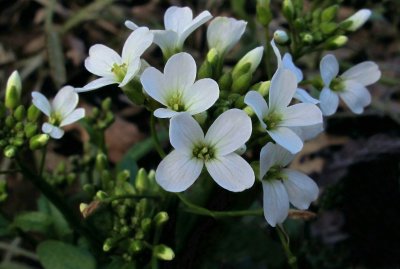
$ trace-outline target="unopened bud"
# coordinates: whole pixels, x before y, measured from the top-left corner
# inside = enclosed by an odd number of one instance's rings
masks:
[[[367,9],[362,9],[360,10],[348,18],[344,21],[341,23],[348,25],[346,28],[346,30],[351,31],[355,31],[362,27],[369,18],[371,15],[371,10]],[[346,24],[350,22],[352,23],[350,24]]]
[[[270,7],[270,0],[257,0],[256,11],[258,21],[264,26],[268,26],[272,19],[272,13]]]
[[[25,118],[26,112],[25,107],[23,105],[19,105],[15,110],[14,112],[14,116],[17,121],[21,121]]]
[[[207,60],[210,64],[215,66],[218,63],[219,59],[218,50],[214,48],[211,48],[207,54],[206,59],[207,57]]]
[[[169,220],[169,216],[167,212],[162,211],[160,212],[159,212],[155,215],[153,219],[156,225],[156,226],[160,226],[167,222]]]
[[[198,79],[209,78],[213,76],[213,69],[211,64],[210,64],[207,60],[203,62],[203,63],[200,67],[197,75]]]
[[[102,109],[107,111],[110,110],[111,106],[111,101],[112,101],[110,97],[107,97],[107,98],[103,100],[101,105]]]
[[[149,189],[149,184],[146,170],[144,168],[140,168],[137,173],[137,175],[135,181],[135,187],[138,192],[141,193]]]
[[[284,45],[288,43],[289,39],[289,37],[286,31],[280,30],[276,30],[273,35],[274,40],[277,44],[282,45]]]
[[[269,93],[270,86],[271,82],[269,81],[264,81],[263,83],[262,81],[257,91],[263,96],[266,97]]]
[[[143,241],[139,240],[132,240],[132,241],[129,246],[129,251],[133,253],[134,254],[139,252],[144,249],[144,245]]]
[[[10,109],[14,109],[16,107],[20,104],[21,93],[22,89],[21,79],[19,75],[18,71],[14,71],[10,76],[7,82],[5,98],[5,103],[6,107]]]
[[[98,191],[96,194],[96,199],[97,197],[100,201],[108,198],[107,192],[106,194],[104,191]]]
[[[36,135],[31,138],[30,137],[29,146],[31,150],[34,150],[42,148],[47,145],[48,141],[49,141],[50,137],[48,134],[40,134]]]
[[[259,65],[263,57],[264,47],[262,46],[254,48],[250,51],[240,59],[233,69],[232,74],[233,78],[234,78],[243,74],[247,72],[254,73],[254,72]],[[248,68],[247,65],[251,65]]]
[[[28,108],[27,117],[28,121],[32,122],[36,122],[38,119],[40,115],[41,114],[39,109],[35,106],[33,104]]]
[[[342,35],[335,37],[327,41],[326,46],[327,49],[336,49],[341,47],[347,43],[348,39],[346,36]]]
[[[172,249],[165,245],[161,244],[156,246],[153,248],[153,255],[157,257],[159,259],[169,261],[174,259],[175,255]]]
[[[8,158],[12,158],[15,157],[15,156],[17,152],[17,148],[13,145],[8,145],[4,150],[3,152],[4,156]]]
[[[130,176],[130,171],[126,169],[125,169],[121,171],[117,174],[117,181],[119,181],[124,182],[129,180]]]
[[[128,84],[123,87],[122,86],[122,90],[129,99],[129,100],[133,102],[134,104],[139,105],[143,104],[145,97],[143,93],[143,89],[141,83],[136,79],[132,79]]]
[[[236,93],[242,93],[246,91],[249,87],[252,79],[252,74],[249,72],[248,72],[235,79],[232,85],[232,91]]]
[[[339,6],[337,5],[333,5],[323,10],[321,16],[321,20],[324,22],[329,22],[333,20],[336,16]]]
[[[290,21],[294,18],[295,12],[294,13],[294,8],[292,0],[284,0],[282,6],[282,10],[285,17]]]
[[[338,25],[334,22],[324,22],[320,24],[320,28],[323,34],[327,34],[327,35],[332,33],[336,30]]]
[[[102,171],[108,168],[107,156],[103,153],[101,152],[97,154],[96,159],[95,166],[98,171]]]
[[[232,74],[229,72],[227,72],[223,74],[218,81],[218,84],[220,88],[220,91],[230,91],[232,83]]]
[[[25,136],[28,138],[30,138],[34,136],[37,132],[38,131],[38,127],[36,123],[30,122],[28,122],[24,127]]]
[[[305,44],[309,44],[308,45],[313,43],[314,39],[312,35],[309,33],[307,33],[302,36],[302,40]]]

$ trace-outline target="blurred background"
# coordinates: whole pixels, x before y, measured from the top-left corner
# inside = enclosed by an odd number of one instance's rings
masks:
[[[373,10],[371,18],[360,30],[349,36],[349,41],[343,48],[333,51],[341,63],[341,72],[357,63],[367,60],[375,61],[383,72],[379,82],[369,87],[373,97],[372,105],[359,117],[344,109],[326,120],[326,131],[308,143],[292,165],[310,175],[320,186],[321,196],[310,209],[318,214],[312,221],[288,220],[285,225],[291,237],[292,250],[299,260],[299,268],[337,269],[354,268],[400,268],[400,34],[400,0],[374,1],[305,1],[305,5],[342,3],[337,16],[341,21],[363,7]],[[130,30],[124,26],[124,21],[128,19],[152,29],[163,29],[163,14],[170,5],[191,6],[195,16],[205,9],[214,15],[230,16],[248,21],[248,27],[240,43],[228,56],[226,64],[231,66],[248,50],[266,42],[264,34],[255,20],[256,0],[163,1],[159,0],[119,1],[107,0],[87,1],[81,0],[57,1],[53,8],[49,0],[0,0],[0,95],[3,96],[7,79],[13,70],[19,70],[23,81],[24,101],[30,102],[30,91],[39,90],[47,96],[53,96],[65,83],[80,88],[93,78],[83,65],[90,46],[98,43],[106,45],[120,52]],[[249,217],[241,220],[229,219],[216,221],[209,218],[203,219],[175,261],[164,265],[165,268],[288,268],[285,257],[275,233],[266,227],[265,219]],[[107,97],[112,97],[116,120],[106,133],[106,141],[112,163],[118,162],[130,147],[149,136],[149,113],[131,104],[116,86],[109,86],[92,92],[81,94],[81,105],[89,111]],[[88,135],[78,123],[68,128],[62,140],[52,141],[46,169],[54,169],[60,161],[83,152]],[[17,177],[7,177],[9,198],[0,204],[2,215],[12,216],[17,212],[33,209],[38,195],[34,187]],[[207,52],[204,25],[186,41],[185,47],[199,62]],[[317,74],[319,61],[314,54],[299,58],[297,63],[308,77]],[[287,27],[280,11],[281,1],[271,0],[271,7],[274,18],[270,26],[270,32]],[[163,68],[162,53],[153,45],[144,56],[152,66]],[[155,168],[159,161],[158,154],[150,153],[137,164],[146,168]],[[0,237],[0,243],[3,259],[7,258],[7,247],[12,238]],[[256,79],[265,79],[265,70],[262,63]],[[38,264],[26,261],[26,268],[40,268]],[[1,160],[0,167],[7,167],[7,160]]]

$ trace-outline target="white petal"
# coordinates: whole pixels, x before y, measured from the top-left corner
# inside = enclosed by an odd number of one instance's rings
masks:
[[[243,56],[235,66],[232,72],[233,76],[237,73],[239,68],[246,64],[250,64],[250,68],[248,72],[253,73],[259,65],[261,61],[263,56],[264,48],[265,47],[261,46],[253,49]]]
[[[192,22],[193,18],[192,10],[188,7],[179,7],[173,6],[169,8],[165,11],[164,17],[164,21],[165,29],[168,30],[172,30],[178,33],[182,33],[187,26],[188,25]]]
[[[196,81],[191,87],[185,89],[183,93],[183,99],[185,106],[186,111],[193,115],[204,111],[211,107],[217,100],[219,96],[219,88],[218,84],[214,80],[207,78]]]
[[[345,91],[338,94],[353,113],[360,114],[364,111],[364,107],[365,107],[371,103],[371,95],[367,89],[361,84],[356,81],[353,81],[349,80],[351,81],[346,81],[344,82],[345,86]]]
[[[339,98],[337,94],[329,89],[330,88],[325,88],[321,91],[320,98],[320,107],[323,114],[323,115],[327,116],[331,115],[335,113],[338,107],[339,103]]]
[[[183,32],[182,31],[179,37],[179,45],[182,46],[187,37],[195,30],[208,21],[212,18],[212,15],[207,11],[203,11],[187,25]]]
[[[101,76],[110,76],[112,73],[112,69],[114,64],[121,65],[122,61],[121,57],[113,50],[105,46],[100,44],[96,44],[89,48],[89,57],[85,61],[85,66],[88,71],[96,75]]]
[[[166,106],[167,104],[167,98],[166,98],[170,93],[167,88],[165,88],[164,76],[160,71],[153,67],[148,67],[150,68],[146,68],[140,78],[143,87],[146,93],[153,98],[153,99]]]
[[[82,88],[76,88],[75,91],[79,93],[80,92],[85,92],[97,89],[111,84],[118,83],[114,78],[107,77],[104,77],[97,79],[90,82]]]
[[[78,95],[75,91],[73,87],[69,86],[65,86],[59,90],[54,99],[52,103],[52,108],[54,112],[58,113],[64,118],[70,114],[76,107],[78,103],[79,99]]]
[[[284,111],[282,120],[279,124],[279,126],[289,126],[287,127],[296,126],[305,126],[314,125],[323,122],[321,110],[315,105],[307,103],[300,103],[287,107]]]
[[[74,122],[78,121],[85,116],[85,111],[83,108],[80,108],[76,109],[65,118],[64,118],[60,124],[60,127],[70,124]]]
[[[50,116],[51,112],[51,106],[48,100],[44,95],[39,92],[34,91],[34,92],[31,93],[32,99],[32,103],[41,111],[47,116]]]
[[[301,70],[293,62],[291,54],[287,53],[285,53],[282,60],[282,64],[284,68],[288,69],[293,72],[296,76],[297,80],[297,82],[299,82],[303,80],[303,74]]]
[[[230,153],[234,151],[247,142],[251,135],[252,129],[252,125],[250,117],[243,111],[238,109],[230,109],[220,115],[214,122],[210,127],[205,137],[206,142],[211,145],[215,147],[216,153],[219,157]]]
[[[204,163],[183,153],[176,150],[174,150],[166,156],[160,163],[156,171],[156,180],[159,185],[164,189],[170,192],[180,192],[184,191],[192,185],[199,176],[202,170]]]
[[[285,188],[281,181],[275,180],[270,180],[266,181],[262,181],[263,191],[263,199],[264,215],[268,223],[273,227],[284,222],[288,215],[289,209],[289,199]]]
[[[272,39],[270,43],[275,55],[277,59],[277,67],[278,69],[282,67],[282,57],[280,52],[278,48],[275,43],[274,39]]]
[[[298,87],[294,96],[294,98],[304,103],[317,104],[319,103],[319,100],[312,97],[308,92],[303,89],[299,88]]]
[[[159,108],[154,111],[154,116],[158,118],[171,118],[175,116],[183,113],[184,112],[179,112],[172,110],[168,108]]]
[[[178,35],[176,32],[169,30],[153,30],[154,36],[154,40],[153,42],[158,45],[161,49],[165,57],[166,56],[174,53],[175,49],[179,49],[178,44]]]
[[[318,196],[319,190],[317,185],[311,178],[304,174],[295,170],[291,169],[284,169],[283,173],[287,175],[287,179],[283,180],[283,183],[287,191],[290,203],[291,203],[296,207],[303,210],[308,209],[311,202],[316,200]]]
[[[329,55],[324,56],[321,61],[320,64],[320,68],[321,76],[325,86],[328,87],[333,79],[338,75],[339,69],[339,65],[337,60],[335,56],[331,54],[327,54]]]
[[[49,134],[52,138],[56,139],[60,139],[64,134],[64,131],[60,128],[56,126],[52,125],[48,123],[43,123],[42,127],[42,131],[45,133]]]
[[[205,163],[207,169],[211,176],[215,181],[218,185],[227,190],[234,192],[240,192],[251,187],[254,183],[255,179],[254,173],[250,165],[241,157],[235,153],[233,153],[223,156],[218,156],[218,158],[212,160]]]
[[[370,61],[366,61],[358,64],[352,67],[345,72],[339,77],[341,77],[346,80],[354,80],[366,86],[370,85],[374,83],[380,79],[381,75],[381,71],[379,70],[379,66],[375,63]]]
[[[128,64],[132,62],[134,58],[139,58],[148,47],[152,44],[153,40],[153,33],[149,31],[150,30],[146,27],[139,27],[139,28],[132,32],[127,39],[123,47],[122,54],[122,58],[123,62]]]
[[[371,15],[371,11],[368,9],[362,9],[358,11],[350,17],[345,20],[344,22],[351,21],[352,23],[350,27],[347,29],[350,31],[355,31],[361,27],[369,18]]]
[[[268,107],[267,103],[264,98],[261,94],[255,91],[249,91],[246,95],[244,99],[244,103],[251,107],[257,116],[261,124],[264,129],[268,126],[264,123],[264,118],[268,113]]]
[[[271,84],[269,94],[269,107],[271,111],[281,111],[288,106],[294,95],[297,88],[297,79],[293,72],[287,69],[278,69],[271,80]]]
[[[198,145],[204,141],[204,134],[200,126],[197,122],[190,114],[186,113],[182,113],[177,115],[170,120],[170,125],[169,134],[171,145],[176,149],[184,152],[188,154],[188,155],[192,155],[193,150],[194,146]]]
[[[196,64],[192,56],[187,53],[183,52],[174,55],[168,60],[165,66],[164,71],[164,77],[167,89],[172,89],[175,91],[182,91],[186,88],[191,87],[195,81],[197,69]]]
[[[140,66],[141,62],[140,58],[135,58],[129,63],[128,64],[128,68],[124,78],[120,84],[119,83],[119,87],[123,87],[131,81],[138,73],[140,69]]]
[[[303,141],[307,141],[314,138],[324,130],[323,125],[323,123],[319,123],[314,125],[298,127],[291,128],[301,139]]]
[[[297,134],[290,129],[286,127],[279,127],[273,130],[267,130],[268,133],[275,142],[291,152],[292,154],[296,154],[297,153],[301,150],[303,146],[303,142],[302,141]]]
[[[294,159],[295,155],[290,153],[289,151],[278,145],[271,142],[269,142],[261,149],[260,156],[260,179],[262,179],[266,174],[271,167],[275,165],[280,165],[278,166],[284,167],[286,166]]]
[[[132,30],[135,30],[139,28],[139,26],[133,22],[129,20],[126,20],[128,21],[124,21],[126,22],[124,23],[126,27]]]

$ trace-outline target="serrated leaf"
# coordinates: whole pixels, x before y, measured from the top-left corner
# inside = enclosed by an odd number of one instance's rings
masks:
[[[27,232],[31,231],[38,232],[45,234],[48,232],[52,222],[51,218],[46,214],[41,212],[25,212],[27,213],[22,213],[16,216],[12,224],[12,226],[19,228],[24,231]]]
[[[96,262],[93,256],[88,252],[73,245],[67,244],[59,241],[49,240],[40,244],[37,249],[37,254],[41,263],[45,269],[76,269],[80,268],[89,269],[96,269]]]

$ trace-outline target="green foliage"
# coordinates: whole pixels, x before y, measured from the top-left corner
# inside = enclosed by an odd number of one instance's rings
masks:
[[[47,235],[51,225],[52,225],[52,220],[50,216],[44,213],[40,212],[26,212],[20,214],[16,216],[13,222],[13,227],[18,228],[24,231],[25,232],[39,232],[43,234]]]

